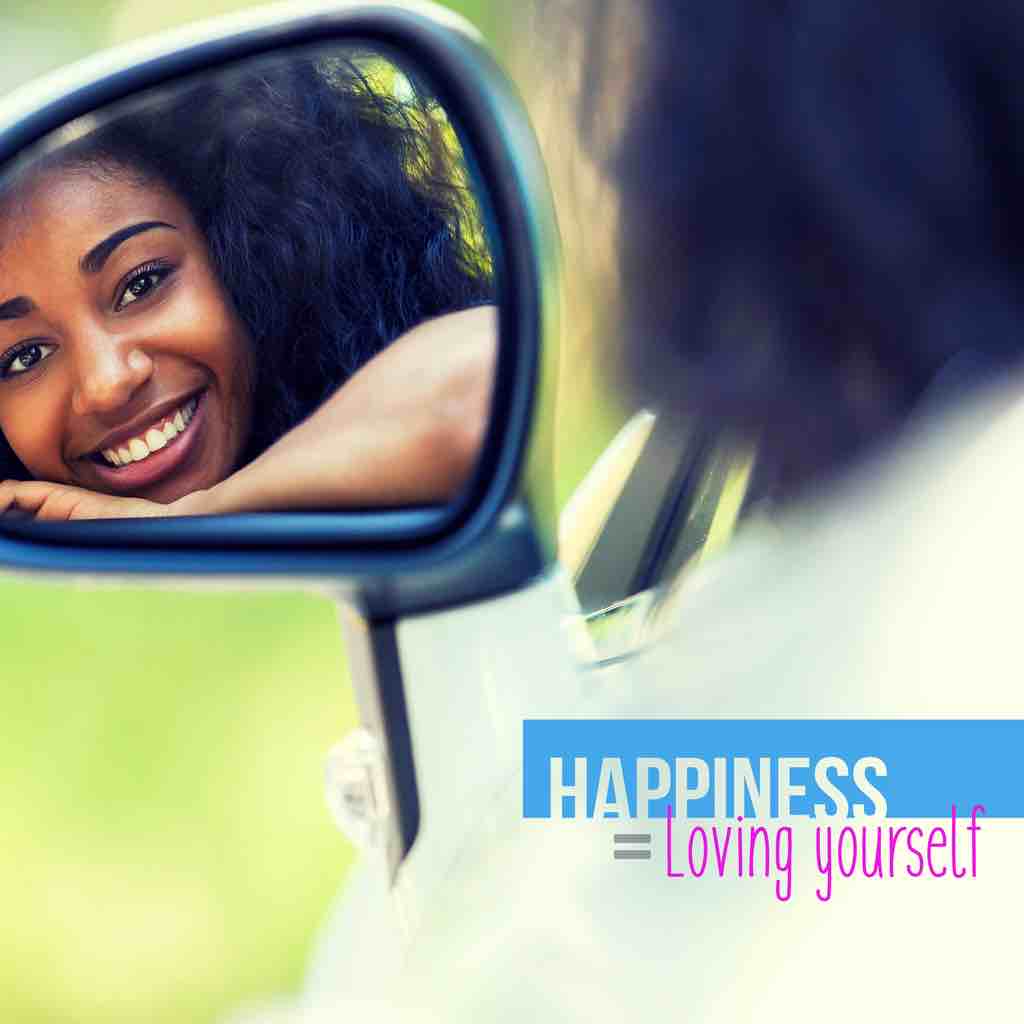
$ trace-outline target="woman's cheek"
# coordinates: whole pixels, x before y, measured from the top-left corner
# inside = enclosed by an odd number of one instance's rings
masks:
[[[50,388],[26,389],[25,394],[0,400],[0,427],[11,448],[33,478],[61,482],[73,482],[63,458],[63,435],[60,403],[47,393]]]

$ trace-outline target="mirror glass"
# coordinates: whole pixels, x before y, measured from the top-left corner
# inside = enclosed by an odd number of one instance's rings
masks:
[[[0,452],[5,516],[66,520],[198,513],[438,505],[457,494],[471,472],[488,410],[494,361],[496,288],[483,211],[455,125],[415,69],[363,46],[276,54],[175,83],[72,122],[2,169],[0,191]],[[80,590],[20,582],[3,593],[9,638],[0,688],[0,800],[8,814],[0,856],[0,1019],[30,1024],[263,1020],[260,1010],[297,1000],[329,906],[346,881],[355,854],[324,806],[324,758],[357,720],[335,609],[325,600],[253,593],[227,602],[221,595]]]
[[[51,521],[440,505],[456,497],[471,475],[488,418],[497,343],[496,283],[483,196],[472,178],[456,125],[416,69],[367,46],[278,52],[183,80],[70,122],[3,169],[0,193],[0,509],[5,516]]]

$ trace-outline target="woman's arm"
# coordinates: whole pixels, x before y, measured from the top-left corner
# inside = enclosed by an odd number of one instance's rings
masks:
[[[368,362],[309,417],[277,441],[258,458],[213,488],[182,498],[177,512],[186,514],[413,504],[448,501],[457,491],[472,470],[488,421],[497,341],[497,313],[489,305],[451,314],[418,325]]]
[[[246,466],[207,490],[195,492],[165,506],[137,498],[115,497],[42,481],[0,483],[0,511],[17,508],[43,519],[104,518],[127,516],[191,515],[303,509],[344,508],[441,502],[451,498],[471,473],[488,421],[497,345],[497,310],[489,305],[445,315],[418,325],[369,361],[313,413]]]

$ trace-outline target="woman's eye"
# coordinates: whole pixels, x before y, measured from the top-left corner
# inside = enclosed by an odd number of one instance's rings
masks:
[[[119,311],[125,307],[145,297],[157,288],[170,273],[170,268],[156,267],[142,270],[128,280],[115,306],[115,310]]]
[[[26,372],[52,354],[56,347],[55,345],[39,342],[35,342],[24,346],[15,352],[5,357],[0,365],[0,375],[7,377],[18,375]]]

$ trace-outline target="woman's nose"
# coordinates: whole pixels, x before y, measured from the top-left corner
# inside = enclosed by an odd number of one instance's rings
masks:
[[[72,404],[73,411],[79,415],[111,412],[128,403],[136,391],[149,380],[153,372],[153,360],[142,348],[114,343],[91,344],[86,352],[81,353]]]

